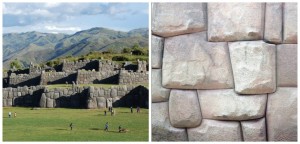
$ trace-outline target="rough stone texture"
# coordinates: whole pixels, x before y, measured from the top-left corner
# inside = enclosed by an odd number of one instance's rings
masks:
[[[292,3],[286,2],[288,3],[284,3],[284,9],[283,7],[284,13],[283,11],[284,17],[283,15],[284,20],[283,31],[283,43],[286,43],[297,44],[297,3]]]
[[[242,139],[241,135],[241,131],[239,122],[223,121],[211,120],[203,119],[201,124],[200,126],[195,128],[191,128],[187,129],[189,140],[190,141],[241,141]]]
[[[243,135],[244,142],[245,141],[266,141],[267,139],[266,131],[266,127],[265,118],[263,118],[259,119],[250,121],[242,121],[241,124]]]
[[[264,39],[269,42],[278,44],[282,42],[282,30],[283,18],[282,20],[283,3],[266,3],[265,14],[265,16]]]
[[[297,87],[297,44],[280,44],[282,45],[277,45],[277,86],[284,87]]]
[[[151,38],[151,62],[152,68],[156,68],[160,69],[162,66],[163,49],[164,45],[164,39],[160,37],[152,35]]]
[[[168,101],[170,93],[170,89],[165,89],[167,88],[162,87],[162,78],[161,80],[162,74],[161,69],[152,69],[151,74],[151,94],[152,102],[161,102]]]
[[[265,3],[208,3],[207,7],[208,19],[208,41],[213,41],[217,42],[224,41],[230,41],[251,40],[257,40],[262,39],[263,35],[264,19],[264,11]]]
[[[127,84],[144,83],[148,83],[148,74],[149,76],[148,72],[144,71],[145,72],[133,72],[124,70],[120,70],[118,82],[120,84]]]
[[[162,74],[163,74],[162,81],[163,86],[167,88],[192,89],[216,89],[233,88],[233,83],[232,72],[230,64],[229,55],[227,44],[223,42],[217,43],[206,42],[206,32],[201,32],[199,33],[190,34],[168,38],[165,39]]]
[[[152,6],[152,14],[151,27],[152,33],[163,37],[167,37],[184,34],[189,33],[197,32],[206,30],[206,4],[202,3],[153,3]]]
[[[262,41],[244,41],[242,42],[235,42],[229,43],[230,56],[232,67],[234,77],[235,91],[241,94],[256,94],[273,93],[276,89],[276,65],[275,58],[276,52],[275,45],[266,43]]]
[[[169,113],[171,125],[178,128],[192,127],[196,127],[200,125],[202,117],[201,114],[200,107],[198,99],[197,91],[195,90],[171,90],[169,102]]]
[[[249,96],[245,95],[239,95],[235,93],[233,89],[229,89],[225,90],[198,90],[198,96],[199,98],[202,115],[202,117],[206,119],[227,120],[247,120],[260,118],[264,116],[267,100],[267,96],[265,95],[253,95]]]
[[[268,99],[267,112],[266,116],[267,120],[268,140],[271,141],[297,141],[297,88],[278,88],[276,92],[268,95]]]
[[[188,140],[187,133],[185,129],[177,128],[172,127],[169,120],[168,106],[168,102],[163,102],[159,103],[152,103],[151,110],[151,112],[152,118],[155,117],[155,119],[152,119],[151,123],[152,123],[152,141],[184,141]]]

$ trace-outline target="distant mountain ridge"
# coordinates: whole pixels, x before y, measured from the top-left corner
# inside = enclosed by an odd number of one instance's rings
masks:
[[[105,51],[109,49],[120,52],[124,48],[132,47],[133,45],[137,44],[143,47],[148,47],[148,28],[142,28],[136,29],[126,32],[113,30],[111,29],[99,27],[95,27],[90,29],[77,32],[71,35],[66,34],[62,34],[44,33],[33,31],[34,32],[16,33],[9,33],[3,34],[3,63],[4,68],[8,68],[9,64],[12,60],[17,59],[21,61],[23,65],[28,66],[30,62],[36,63],[40,63],[51,60],[57,58],[67,56],[76,56],[88,54],[91,51]]]

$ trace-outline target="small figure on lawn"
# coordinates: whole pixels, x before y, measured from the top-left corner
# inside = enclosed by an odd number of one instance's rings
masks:
[[[11,112],[8,113],[9,118],[11,118]]]
[[[133,109],[131,105],[130,110],[131,108],[131,113],[133,113]]]
[[[71,131],[73,127],[73,124],[71,122],[70,125],[69,124]]]
[[[137,109],[137,113],[140,113],[140,107],[138,105]]]
[[[121,128],[122,129],[120,124],[119,127],[119,132],[121,132]]]
[[[104,131],[108,131],[108,126],[109,128],[108,122],[106,122]]]
[[[106,116],[106,112],[107,113],[105,109],[104,111],[104,115]]]
[[[16,118],[17,114],[18,113],[14,112],[14,118]]]

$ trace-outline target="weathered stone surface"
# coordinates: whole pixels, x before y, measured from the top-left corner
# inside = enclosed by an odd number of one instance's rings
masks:
[[[111,93],[111,97],[117,97],[118,95],[117,89],[112,89]]]
[[[297,44],[297,3],[296,3],[286,2],[288,3],[284,3],[284,9],[283,7],[284,13],[283,11],[284,17],[283,15],[284,20],[283,31],[283,43]]]
[[[229,43],[229,48],[234,80],[235,87],[235,91],[240,94],[258,94],[271,93],[276,90],[276,65],[275,60],[276,50],[275,45],[266,43],[262,41],[245,41],[243,42],[233,42]]]
[[[191,127],[196,127],[200,125],[202,117],[201,114],[200,107],[198,99],[197,91],[195,90],[177,90],[173,89],[170,94],[169,105],[169,113],[170,121],[172,126],[180,128]]]
[[[276,92],[268,95],[267,115],[266,116],[267,120],[268,140],[271,141],[297,141],[297,88],[284,88],[280,87],[282,88],[278,88]]]
[[[282,30],[283,18],[282,20],[283,3],[266,3],[265,14],[265,16],[264,39],[269,42],[278,44],[282,42]]]
[[[151,27],[152,33],[160,36],[167,37],[184,34],[189,33],[197,32],[206,30],[206,4],[202,3],[153,3],[152,6],[152,14]]]
[[[45,98],[47,99],[46,105],[47,103],[47,108],[53,108],[53,99],[49,98]]]
[[[232,72],[230,64],[228,48],[225,42],[216,43],[206,42],[206,32],[202,32],[198,33],[190,34],[168,38],[165,39],[164,55],[163,60],[162,75],[163,73],[162,82],[163,86],[167,88],[192,89],[216,89],[233,88],[233,83]]]
[[[151,38],[151,62],[152,68],[156,68],[160,69],[162,66],[163,49],[164,45],[164,39],[160,37],[152,35]]]
[[[233,89],[227,89],[225,90],[198,90],[198,95],[201,109],[202,117],[206,119],[227,120],[247,120],[260,118],[264,116],[266,107],[267,97],[266,95],[253,95],[249,96],[245,95],[239,95],[235,93]]]
[[[189,141],[240,141],[242,140],[240,126],[239,122],[226,121],[222,121],[212,120],[203,119],[200,126],[195,128],[191,128],[187,129]]]
[[[164,102],[160,103],[152,103],[151,109],[152,121],[151,120],[152,126],[152,141],[185,141],[188,139],[187,134],[185,129],[177,128],[172,127],[169,120],[168,106],[168,102]]]
[[[13,99],[9,98],[5,100],[7,100],[7,106],[13,106]]]
[[[242,121],[241,124],[243,135],[244,141],[266,141],[267,136],[266,133],[266,127],[265,118],[262,118],[260,119],[248,121]]]
[[[97,101],[95,97],[91,98],[87,101],[87,108],[90,109],[96,109],[97,107]]]
[[[96,98],[97,102],[97,107],[100,108],[106,108],[106,99],[103,97],[98,97]]]
[[[152,102],[161,102],[168,101],[170,93],[170,90],[162,87],[162,81],[161,77],[162,77],[161,69],[152,69],[151,74],[152,75],[151,78],[151,94]]]
[[[46,101],[47,101],[45,93],[43,93],[40,100],[40,107],[46,107]]]
[[[297,87],[297,44],[280,44],[282,45],[277,45],[277,86],[284,87]]]
[[[263,35],[264,19],[264,11],[265,3],[208,3],[207,7],[208,19],[208,41],[213,41],[217,42],[224,41],[232,41],[253,40],[257,40],[262,39]]]

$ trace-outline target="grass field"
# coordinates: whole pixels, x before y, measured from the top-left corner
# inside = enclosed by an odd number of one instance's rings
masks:
[[[112,116],[108,112],[106,117],[104,114],[104,109],[76,109],[54,108],[49,108],[33,110],[31,108],[12,107],[8,108],[3,108],[3,141],[148,141],[148,109],[141,109],[141,113],[136,113],[134,108],[134,113],[130,113],[130,108],[115,108],[116,116]],[[118,130],[119,125],[129,130],[127,133],[119,133]],[[17,117],[8,118],[8,112],[17,113]],[[104,128],[106,122],[109,122],[109,131],[105,133]],[[72,131],[70,130],[69,125],[72,122],[74,126]]]

